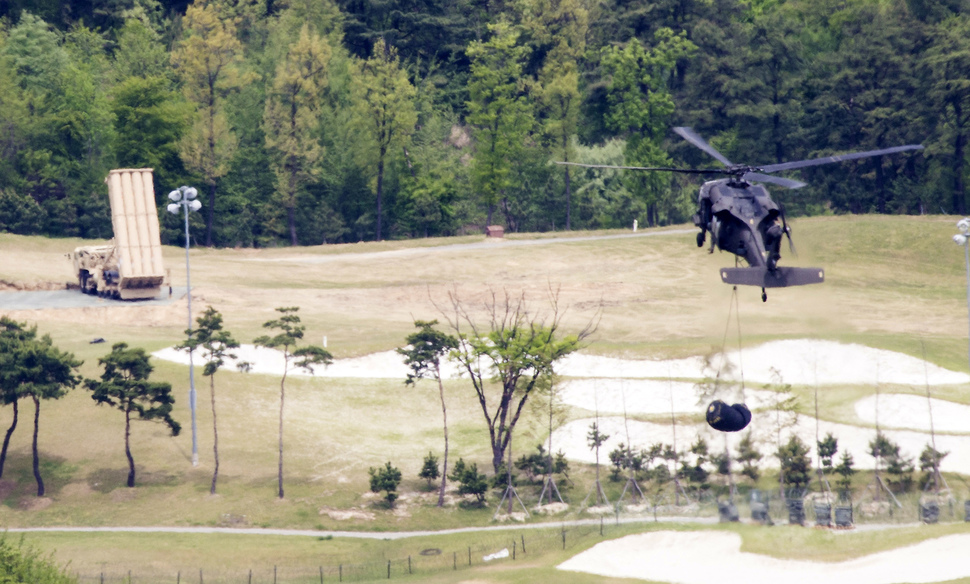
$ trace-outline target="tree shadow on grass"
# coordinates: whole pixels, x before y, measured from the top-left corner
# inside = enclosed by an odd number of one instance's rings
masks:
[[[116,467],[114,468],[97,468],[90,472],[86,478],[87,483],[92,490],[103,494],[107,494],[121,487],[127,487],[128,467]],[[176,486],[182,483],[177,475],[163,470],[150,470],[143,468],[136,464],[136,476],[135,487]]]
[[[3,471],[3,477],[0,481],[0,500],[5,507],[18,508],[22,499],[26,497],[36,496],[37,490],[37,484],[33,475],[32,456],[30,449],[9,450]],[[62,457],[39,451],[39,470],[45,486],[45,496],[55,495],[61,491],[65,485],[71,482],[74,475],[78,470],[78,466],[70,463]]]

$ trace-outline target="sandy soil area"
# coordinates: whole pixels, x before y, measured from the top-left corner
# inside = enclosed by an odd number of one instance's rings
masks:
[[[713,370],[706,368],[702,357],[670,360],[631,360],[574,353],[564,360],[558,370],[561,376],[579,378],[701,379],[714,375],[720,367],[724,379],[738,379],[739,364],[743,365],[744,380],[749,383],[769,383],[779,381],[800,385],[829,384],[865,384],[888,383],[920,385],[970,384],[970,375],[948,370],[904,354],[857,345],[806,339],[769,342],[746,350],[741,355],[737,351],[726,353],[725,364],[716,359]],[[385,351],[357,358],[338,360],[328,368],[318,370],[315,374],[329,377],[402,378],[408,373],[400,355],[393,351]],[[282,354],[276,351],[244,344],[237,352],[240,360],[252,362],[254,372],[277,374],[282,370]],[[153,353],[158,358],[188,364],[188,355],[170,348]],[[457,367],[445,367],[445,373],[450,376],[457,376]]]
[[[928,401],[926,397],[917,395],[881,394],[878,398],[874,395],[858,400],[854,405],[856,415],[862,420],[871,424],[876,423],[878,405],[878,420],[880,427],[930,430],[932,420],[932,428],[937,432],[970,433],[970,406],[933,398]]]
[[[775,373],[785,383],[804,385],[897,383],[922,386],[926,384],[935,385],[969,383],[970,378],[967,374],[951,371],[904,354],[859,345],[807,339],[772,341],[740,352],[728,352],[723,359],[734,369],[723,376],[728,379],[737,379],[742,368],[745,382],[754,383],[772,383],[777,381]],[[728,371],[720,359],[714,359],[714,371],[705,368],[702,357],[672,360],[631,360],[575,354],[565,361],[558,373],[572,377],[582,377],[679,379],[700,379],[713,374],[719,367]]]
[[[630,360],[574,354],[564,365],[561,372],[571,378],[564,383],[561,397],[565,403],[601,414],[600,429],[611,436],[601,449],[601,460],[621,442],[640,449],[658,442],[674,443],[674,429],[671,425],[634,421],[624,422],[622,414],[698,413],[700,396],[694,383],[670,379],[700,379],[707,375],[700,357],[666,361]],[[773,341],[744,351],[746,383],[771,382],[772,372],[762,363],[773,363],[787,382],[798,384],[830,383],[870,385],[876,381],[919,385],[968,383],[969,377],[902,354],[855,345],[811,340]],[[879,422],[900,445],[905,455],[916,459],[929,440],[929,409],[926,398],[914,395],[886,394],[879,395]],[[943,462],[943,470],[970,474],[970,406],[934,399],[931,406],[935,430],[960,434],[936,436],[937,449],[951,452]],[[794,430],[808,445],[830,431],[838,439],[840,452],[849,450],[858,468],[872,468],[874,460],[864,453],[875,434],[871,428],[822,421],[817,428],[813,418],[801,415]],[[408,373],[400,355],[391,350],[357,358],[337,360],[327,368],[318,367],[312,374],[326,377],[403,379]],[[586,435],[594,418],[574,420],[557,429],[553,437],[554,450],[561,450],[571,459],[593,463],[595,455],[587,446]],[[741,435],[717,433],[704,424],[679,424],[676,429],[677,449],[683,449],[702,435],[713,448],[734,448]],[[277,375],[283,370],[283,355],[275,350],[245,345],[238,350],[238,360],[251,362],[253,372]],[[776,422],[770,413],[756,412],[750,431],[766,453],[776,441]],[[875,421],[875,395],[859,400],[854,407],[859,419],[869,424]],[[772,393],[749,389],[745,391],[745,401],[753,410],[767,404]],[[188,354],[169,348],[154,353],[154,357],[187,364]],[[457,376],[458,370],[452,364],[444,372],[449,376]],[[763,466],[778,464],[774,457],[765,456]],[[727,360],[738,360],[737,352],[727,355]],[[310,375],[299,369],[292,374]]]
[[[873,554],[847,561],[831,563],[785,560],[740,551],[741,539],[738,534],[718,532],[657,532],[630,536],[601,543],[561,564],[558,568],[613,577],[623,577],[681,584],[778,584],[817,584],[821,582],[858,582],[868,584],[921,583],[947,581],[970,576],[970,565],[961,556],[970,545],[970,534],[953,535],[925,541],[915,545]]]

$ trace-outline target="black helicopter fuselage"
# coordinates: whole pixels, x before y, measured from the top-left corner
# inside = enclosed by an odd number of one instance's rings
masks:
[[[734,254],[745,260],[748,266],[774,270],[778,259],[781,240],[784,233],[783,227],[778,223],[780,215],[779,207],[771,198],[767,190],[761,184],[751,184],[733,179],[723,179],[707,182],[701,187],[698,200],[698,212],[694,217],[694,222],[701,230],[697,239],[699,248],[704,245],[707,233],[711,234],[711,253],[715,247]]]

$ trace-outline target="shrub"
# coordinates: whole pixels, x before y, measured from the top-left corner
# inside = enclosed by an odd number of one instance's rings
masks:
[[[376,469],[372,467],[368,471],[370,475],[370,491],[377,493],[382,491],[386,492],[385,499],[392,508],[397,497],[396,490],[402,478],[400,470],[392,466],[390,462],[387,462],[385,467]]]
[[[51,558],[44,558],[34,549],[24,545],[23,538],[17,545],[13,545],[5,536],[0,536],[0,582],[7,584],[77,584],[77,580],[55,566]]]
[[[424,460],[423,467],[419,474],[419,478],[426,479],[429,489],[431,486],[431,482],[440,477],[440,472],[438,466],[438,459],[430,450],[428,455]]]

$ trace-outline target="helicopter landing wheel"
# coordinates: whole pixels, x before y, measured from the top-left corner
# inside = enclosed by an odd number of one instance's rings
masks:
[[[765,302],[767,301],[767,296],[766,292],[764,288],[762,288],[762,301]]]

